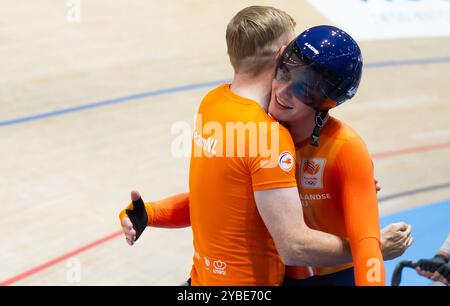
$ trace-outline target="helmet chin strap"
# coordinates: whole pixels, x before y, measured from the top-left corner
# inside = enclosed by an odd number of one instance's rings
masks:
[[[323,126],[325,122],[325,120],[328,114],[328,110],[324,111],[316,111],[315,118],[315,127],[312,136],[312,141],[311,145],[317,147],[319,146],[318,139],[319,141],[320,131]]]

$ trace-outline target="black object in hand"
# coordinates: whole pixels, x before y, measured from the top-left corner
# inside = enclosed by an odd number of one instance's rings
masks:
[[[144,202],[141,197],[137,200],[133,202],[133,210],[127,209],[126,212],[131,221],[136,232],[136,242],[147,226],[148,224],[148,218]]]

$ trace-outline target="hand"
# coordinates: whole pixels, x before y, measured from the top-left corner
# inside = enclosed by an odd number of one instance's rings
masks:
[[[391,260],[396,258],[400,256],[411,246],[413,242],[412,233],[412,226],[403,222],[394,223],[387,226],[381,230],[381,239],[383,259],[386,260]]]
[[[126,238],[127,243],[131,246],[134,245],[134,244],[136,240],[136,232],[130,219],[126,217],[122,219],[122,226],[123,232]]]
[[[432,280],[441,282],[448,286],[450,286],[450,264],[448,263],[445,264],[440,266],[440,268],[435,272],[431,278]]]
[[[132,191],[131,196],[132,204],[129,205],[126,210],[122,211],[120,215],[122,228],[128,244],[132,246],[137,240],[148,225],[148,217],[145,205],[138,191]]]
[[[435,256],[435,257],[428,259],[422,259],[417,262],[418,266],[416,269],[417,273],[428,278],[432,280],[437,280],[438,276],[437,272],[441,267],[447,264],[447,261],[441,256]]]

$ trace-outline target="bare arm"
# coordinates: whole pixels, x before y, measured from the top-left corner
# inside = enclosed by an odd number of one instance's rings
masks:
[[[281,188],[254,192],[256,202],[258,210],[273,239],[284,264],[294,266],[304,266],[308,265],[321,266],[334,266],[348,263],[352,261],[350,249],[347,241],[339,237],[326,233],[310,229],[305,223],[303,217],[303,212],[297,188]]]

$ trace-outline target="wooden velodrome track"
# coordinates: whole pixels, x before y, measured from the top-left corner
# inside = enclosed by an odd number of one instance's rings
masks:
[[[307,27],[330,22],[304,1],[203,1],[199,0],[169,1],[119,1],[91,0],[82,2],[81,23],[67,23],[65,1],[48,0],[28,1],[0,0],[0,232],[0,283],[26,285],[72,284],[68,275],[73,267],[73,258],[81,266],[81,280],[74,284],[177,285],[188,277],[192,257],[191,230],[148,230],[134,247],[129,247],[119,234],[118,212],[129,202],[129,190],[139,189],[145,200],[158,199],[170,194],[187,191],[189,158],[174,158],[171,153],[171,125],[178,120],[192,124],[194,114],[203,95],[218,82],[232,78],[232,71],[228,61],[224,36],[227,23],[237,11],[251,4],[273,5],[287,11],[297,20],[299,33]],[[360,131],[374,157],[376,173],[382,185],[380,208],[383,215],[450,198],[450,119],[450,37],[361,41],[366,67],[362,83],[357,97],[332,113]]]

